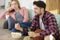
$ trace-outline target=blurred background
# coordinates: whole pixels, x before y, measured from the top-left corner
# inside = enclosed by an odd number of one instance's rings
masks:
[[[46,10],[49,11],[54,14],[57,20],[59,29],[60,31],[60,0],[40,0],[43,1],[47,4],[45,5],[47,5]],[[21,7],[26,7],[28,10],[30,15],[31,21],[34,15],[33,8],[33,1],[39,1],[37,0],[19,0]],[[3,27],[4,21],[7,19],[0,19],[0,40],[12,40],[11,35],[10,37],[10,33],[7,29],[3,29]],[[10,0],[0,0],[0,15],[1,13],[2,12],[6,9],[8,8]]]

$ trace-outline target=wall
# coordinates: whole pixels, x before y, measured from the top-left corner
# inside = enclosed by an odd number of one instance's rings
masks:
[[[33,1],[39,1],[37,0],[19,0],[21,7],[26,7],[28,9],[31,16],[32,17],[35,15],[33,9]],[[8,2],[11,0],[5,0],[5,8],[6,10],[8,6]],[[44,1],[46,4],[46,0],[41,0]]]
[[[47,6],[47,10],[55,14],[59,14],[60,12],[60,0],[47,0],[46,2]]]
[[[0,6],[4,6],[5,2],[5,0],[0,0]]]

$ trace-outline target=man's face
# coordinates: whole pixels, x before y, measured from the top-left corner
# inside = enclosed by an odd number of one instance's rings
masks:
[[[39,15],[41,15],[43,10],[41,10],[43,9],[35,5],[33,5],[34,9],[34,12]]]

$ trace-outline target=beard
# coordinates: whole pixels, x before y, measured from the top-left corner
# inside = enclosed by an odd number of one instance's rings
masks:
[[[42,13],[37,14],[40,15],[42,15]]]
[[[41,13],[36,13],[36,15],[40,15],[39,16],[43,14]]]
[[[36,15],[42,15],[42,13],[40,11],[39,13],[35,11],[34,11]]]

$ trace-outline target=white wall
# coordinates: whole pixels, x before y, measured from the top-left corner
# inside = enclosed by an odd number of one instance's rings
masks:
[[[20,1],[21,6],[28,7],[26,8],[31,9],[33,4],[33,1],[35,0],[20,0]]]
[[[6,0],[0,0],[0,6],[3,6],[5,2],[4,1]]]
[[[5,9],[9,8],[8,7],[8,3],[11,1],[9,0],[5,0]]]
[[[27,8],[32,8],[33,2],[35,0],[30,1],[32,0],[19,0],[21,6],[23,6]],[[8,6],[8,2],[11,0],[5,0],[5,10]]]
[[[33,1],[36,1],[36,0],[19,0],[21,6],[27,7],[28,9],[31,9],[33,5]],[[8,3],[10,0],[5,0],[5,8],[7,8],[8,7]],[[46,2],[46,0],[42,0],[42,1]],[[37,0],[38,1],[38,0]]]

